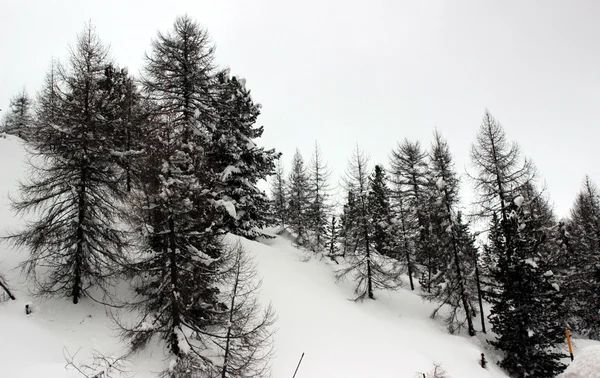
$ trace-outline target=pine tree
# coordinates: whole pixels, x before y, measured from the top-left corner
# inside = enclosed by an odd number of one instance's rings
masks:
[[[430,155],[430,172],[431,180],[435,182],[437,190],[431,203],[432,232],[430,240],[434,240],[438,251],[438,259],[443,263],[439,265],[439,271],[432,279],[433,290],[424,295],[427,299],[439,301],[440,305],[434,312],[433,317],[443,305],[448,304],[451,310],[446,320],[451,333],[460,328],[466,323],[469,335],[474,336],[475,332],[472,319],[474,308],[473,304],[476,294],[475,282],[469,278],[472,274],[475,267],[473,257],[475,253],[473,238],[468,234],[467,225],[461,224],[456,207],[458,200],[458,180],[454,171],[452,159],[447,143],[440,134],[436,131]]]
[[[143,138],[143,127],[149,112],[148,105],[144,103],[142,96],[134,80],[125,68],[120,69],[113,64],[109,64],[105,69],[104,76],[100,81],[99,85],[107,104],[103,115],[106,121],[112,123],[111,127],[114,131],[110,141],[112,147],[110,153],[122,170],[122,180],[128,193],[132,190],[133,182],[137,175],[139,156],[142,152]]]
[[[34,155],[33,174],[28,182],[20,186],[21,198],[13,202],[13,207],[19,213],[34,213],[39,217],[24,230],[10,237],[15,244],[29,247],[31,255],[23,264],[30,276],[36,279],[39,294],[69,296],[76,305],[82,296],[89,296],[92,288],[106,289],[119,266],[123,264],[123,248],[127,246],[123,231],[116,228],[116,216],[120,213],[119,204],[124,196],[117,179],[117,168],[109,154],[110,146],[105,143],[114,132],[110,123],[106,122],[103,115],[107,105],[100,90],[100,81],[108,61],[106,48],[102,45],[91,26],[87,25],[72,51],[67,67],[53,67],[41,95],[35,123],[35,132],[29,135],[31,149]],[[46,268],[43,276],[37,274],[40,267]]]
[[[598,316],[600,309],[600,194],[594,183],[586,176],[572,208],[570,218],[561,230],[564,244],[563,256],[564,278],[563,284],[568,294],[569,311],[573,316],[572,322],[575,330],[582,334],[595,339],[600,339],[600,320]]]
[[[339,254],[340,225],[337,216],[333,215],[324,235],[325,245],[327,254],[333,261],[337,262],[336,258]]]
[[[280,225],[283,229],[288,221],[287,213],[288,211],[288,203],[287,182],[284,175],[284,167],[282,162],[279,158],[276,164],[275,171],[272,177],[270,185],[271,191],[271,200],[273,204],[272,207],[274,211],[274,214]]]
[[[429,186],[426,173],[428,168],[426,159],[427,155],[422,149],[419,143],[406,140],[392,152],[390,164],[391,168],[390,174],[393,185],[394,198],[402,204],[402,215],[405,235],[409,239],[406,241],[414,246],[415,261],[424,268],[420,280],[427,291],[431,289],[430,283],[437,270],[437,261],[430,237],[430,216],[427,209],[427,202]]]
[[[344,255],[348,265],[338,271],[338,279],[350,277],[356,282],[355,292],[357,296],[356,300],[362,300],[366,298],[374,299],[374,289],[389,289],[397,287],[397,273],[395,267],[390,262],[383,259],[374,248],[373,229],[373,220],[368,201],[369,186],[368,159],[358,147],[349,161],[349,166],[344,180],[347,190],[353,194],[356,202],[352,216],[352,222],[354,226],[345,236],[350,237],[352,241],[356,243],[354,251],[349,251]]]
[[[552,216],[549,207],[530,185],[525,185],[511,205],[505,206],[509,215],[508,222],[495,234],[494,246],[502,251],[506,249],[508,240],[512,240],[511,253],[499,253],[498,265],[492,269],[492,276],[500,285],[489,293],[488,297],[492,307],[490,318],[493,330],[498,337],[490,344],[504,352],[504,359],[499,363],[514,377],[555,377],[566,367],[559,360],[564,357],[555,347],[563,342],[564,330],[562,318],[564,298],[553,271],[553,252],[554,244],[548,243],[548,222]]]
[[[347,195],[346,202],[343,207],[343,211],[340,217],[340,226],[339,235],[342,246],[342,256],[344,257],[350,253],[354,254],[358,246],[358,239],[356,238],[357,232],[357,227],[356,220],[359,218],[355,215],[358,209],[353,190],[349,190]]]
[[[207,158],[211,168],[220,180],[217,186],[222,201],[229,203],[235,207],[235,213],[228,214],[225,225],[230,232],[252,239],[258,236],[267,236],[260,230],[273,222],[269,201],[265,193],[257,187],[257,183],[273,173],[275,169],[275,161],[281,155],[272,150],[266,150],[256,145],[256,139],[261,137],[264,128],[255,126],[256,120],[260,113],[260,105],[253,102],[249,91],[245,86],[245,80],[230,76],[228,70],[217,73],[218,95],[216,96],[217,122],[211,133],[212,137]]]
[[[293,158],[292,167],[289,175],[287,192],[289,196],[288,213],[288,217],[290,225],[293,231],[297,233],[298,237],[298,241],[301,245],[306,242],[308,237],[307,233],[309,229],[308,219],[309,199],[309,192],[310,188],[305,165],[299,150],[297,150]]]
[[[11,99],[8,112],[3,121],[3,132],[9,134],[17,136],[22,139],[27,140],[29,136],[33,122],[32,105],[32,101],[25,90],[23,88],[23,91]]]
[[[145,142],[147,150],[145,169],[142,173],[144,192],[136,207],[137,227],[144,233],[140,243],[144,252],[133,265],[134,287],[138,297],[135,307],[139,310],[140,317],[134,325],[122,324],[125,336],[130,339],[134,350],[142,347],[155,336],[165,341],[172,358],[171,368],[163,374],[172,377],[199,377],[214,371],[214,364],[205,352],[210,340],[209,330],[225,325],[227,305],[223,300],[220,285],[221,270],[224,263],[221,236],[226,230],[222,225],[223,212],[215,192],[218,180],[205,156],[210,146],[210,133],[216,120],[212,94],[214,90],[213,46],[206,31],[187,16],[176,18],[172,32],[158,34],[146,59],[143,81],[145,95],[153,101],[152,127],[147,128]]]
[[[499,364],[515,377],[553,377],[564,368],[559,361],[560,356],[553,348],[562,341],[561,315],[562,299],[553,273],[546,264],[555,253],[547,242],[547,235],[549,207],[535,203],[540,199],[533,186],[534,168],[531,162],[522,158],[517,144],[508,144],[502,127],[487,111],[470,154],[478,175],[472,176],[478,195],[476,203],[479,209],[478,215],[490,222],[489,241],[485,248],[488,270],[492,279],[488,284],[487,297],[492,305],[489,317],[496,339],[490,343],[504,353],[505,357]]]
[[[315,148],[309,168],[308,178],[309,184],[309,205],[307,215],[312,241],[312,248],[315,252],[324,248],[324,238],[331,211],[331,207],[329,203],[330,193],[330,189],[329,180],[331,173],[328,169],[326,164],[323,160],[322,153],[317,142],[315,142]]]
[[[394,251],[392,236],[392,231],[390,203],[390,193],[386,182],[387,180],[384,168],[380,165],[376,165],[373,173],[369,181],[368,205],[371,215],[371,219],[373,230],[373,242],[375,250],[379,253],[391,257],[396,257]]]

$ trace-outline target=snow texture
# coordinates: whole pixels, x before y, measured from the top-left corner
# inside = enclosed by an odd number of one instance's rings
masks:
[[[523,205],[524,201],[525,200],[523,196],[519,195],[514,199],[514,203],[517,207],[521,207]]]
[[[361,378],[375,377],[382,378],[414,377],[431,371],[434,363],[440,363],[449,376],[455,378],[508,378],[496,364],[497,357],[486,343],[482,335],[470,338],[465,334],[449,335],[443,321],[429,317],[436,304],[423,302],[418,293],[403,289],[396,292],[375,291],[376,300],[352,301],[354,285],[351,281],[336,283],[334,272],[339,266],[314,257],[294,247],[287,232],[277,235],[272,239],[253,242],[239,237],[243,246],[255,260],[263,285],[260,299],[263,306],[271,302],[277,313],[275,341],[277,355],[272,362],[272,377],[291,377],[301,355],[305,355],[296,377]],[[77,305],[72,305],[68,299],[55,298],[44,301],[31,297],[28,284],[15,268],[28,252],[2,244],[0,248],[0,267],[18,300],[0,303],[0,323],[2,327],[0,339],[0,378],[73,378],[81,376],[72,370],[65,370],[64,350],[74,355],[78,350],[75,363],[90,363],[94,349],[107,356],[121,356],[129,346],[120,340],[112,322],[103,306],[85,298]],[[9,136],[0,140],[0,159],[3,163],[3,178],[0,182],[0,192],[15,194],[19,179],[23,179],[25,155],[21,143]],[[165,358],[164,345],[153,341],[144,350],[132,356],[128,369],[138,378],[155,378],[158,372],[169,369],[171,358]],[[575,350],[576,359],[563,378],[599,378],[600,344],[593,349]],[[27,218],[14,218],[6,196],[0,196],[0,229],[4,234],[27,222]],[[114,289],[123,300],[131,295],[127,281],[122,281]],[[483,351],[489,363],[485,370],[477,364]],[[30,316],[25,315],[24,305],[31,302],[34,311]],[[588,346],[595,342],[575,339],[575,346]],[[127,311],[118,314],[124,321],[133,320]],[[224,201],[221,205],[234,210],[232,202]],[[234,243],[239,238],[229,235],[227,241]],[[144,327],[151,327],[150,318]]]
[[[571,363],[560,377],[563,378],[600,378],[600,345],[593,345],[585,348],[575,355],[574,361]]]

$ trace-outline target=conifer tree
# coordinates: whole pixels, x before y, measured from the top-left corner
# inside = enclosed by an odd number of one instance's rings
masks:
[[[257,297],[262,282],[258,280],[256,268],[239,243],[231,249],[229,258],[230,262],[226,272],[224,298],[223,302],[228,305],[226,312],[227,323],[219,333],[213,336],[212,340],[222,355],[222,363],[218,364],[217,369],[221,378],[232,377],[269,377],[269,361],[273,353],[272,327],[275,321],[275,314],[270,304],[263,312]]]
[[[139,349],[154,337],[164,340],[172,358],[171,368],[163,374],[170,377],[200,377],[214,371],[214,364],[206,354],[210,330],[225,325],[226,305],[219,290],[224,247],[220,238],[226,229],[222,225],[223,212],[216,191],[217,178],[205,156],[210,146],[210,130],[214,129],[215,111],[212,107],[214,88],[213,46],[206,31],[187,16],[177,17],[171,32],[158,34],[146,59],[143,81],[145,95],[153,101],[152,127],[146,130],[147,163],[142,173],[144,193],[137,207],[137,226],[142,232],[141,244],[144,252],[133,265],[134,285],[138,298],[135,305],[140,315],[135,324],[122,324],[125,336],[131,340],[133,349]]]
[[[433,290],[424,296],[431,300],[438,300],[441,305],[434,311],[434,315],[438,312],[440,307],[446,304],[450,306],[451,310],[446,320],[451,333],[460,328],[466,323],[469,335],[476,335],[472,319],[474,308],[473,304],[476,294],[475,282],[468,278],[473,276],[474,264],[473,256],[476,252],[473,244],[474,240],[469,235],[466,224],[461,224],[456,207],[458,200],[458,179],[454,171],[452,159],[447,143],[440,134],[436,131],[430,155],[430,172],[431,180],[435,182],[437,190],[431,203],[432,234],[430,239],[435,240],[438,251],[438,258],[443,263],[439,265],[439,271],[432,280]]]
[[[437,261],[430,237],[430,217],[427,207],[429,184],[427,177],[427,155],[418,142],[411,142],[407,140],[399,144],[396,150],[392,151],[390,175],[395,199],[402,204],[404,230],[409,242],[414,246],[415,261],[424,268],[420,281],[428,292],[431,288],[430,282],[436,271]]]
[[[349,251],[344,255],[348,265],[338,271],[338,279],[350,277],[356,282],[355,292],[357,296],[356,300],[362,300],[366,298],[374,299],[374,289],[388,289],[397,287],[397,273],[395,267],[385,262],[374,248],[373,227],[373,220],[368,201],[369,188],[368,159],[362,151],[357,147],[350,160],[344,181],[348,191],[352,193],[356,203],[352,213],[354,227],[345,236],[349,236],[356,242],[354,251]]]
[[[338,262],[335,259],[339,254],[340,227],[338,218],[334,214],[331,218],[331,220],[326,229],[326,233],[324,238],[326,243],[326,250],[327,254],[332,260]]]
[[[257,187],[258,181],[272,174],[275,168],[275,161],[280,156],[273,149],[267,150],[256,145],[256,139],[262,137],[263,127],[256,127],[256,120],[260,113],[260,105],[254,103],[245,84],[245,80],[230,76],[228,70],[217,73],[217,83],[218,93],[216,97],[217,121],[213,131],[207,158],[211,168],[219,179],[217,187],[221,201],[231,204],[235,209],[235,213],[227,214],[225,225],[230,232],[252,239],[266,234],[260,232],[262,228],[273,223],[269,200],[265,193]]]
[[[275,168],[275,171],[272,177],[270,185],[272,206],[275,217],[282,228],[285,227],[288,220],[287,214],[288,210],[288,204],[287,181],[285,177],[283,162],[278,158]]]
[[[3,120],[3,127],[2,131],[5,133],[17,136],[22,139],[27,140],[32,128],[33,120],[33,106],[32,101],[25,90],[24,88],[23,91],[15,96],[11,99],[8,111]]]
[[[600,309],[600,194],[597,188],[590,178],[586,176],[581,189],[577,196],[571,211],[571,215],[567,224],[561,228],[562,238],[564,245],[562,262],[564,273],[563,285],[568,295],[569,312],[573,315],[572,323],[576,331],[591,338],[600,339],[600,320],[598,316]]]
[[[99,85],[107,104],[103,115],[106,121],[112,123],[111,127],[114,131],[110,141],[111,148],[110,153],[123,171],[122,178],[127,192],[131,191],[137,168],[136,159],[142,152],[143,138],[143,126],[147,121],[148,107],[145,103],[135,81],[124,67],[120,69],[113,64],[109,64],[105,69],[104,76],[100,81]]]
[[[507,239],[512,241],[511,253],[499,253],[498,265],[491,269],[492,276],[500,285],[488,293],[488,298],[492,306],[490,321],[497,338],[490,344],[504,352],[504,358],[499,364],[515,377],[555,377],[566,367],[559,360],[565,356],[555,348],[564,341],[563,304],[564,298],[554,274],[553,257],[554,244],[549,243],[547,222],[551,216],[550,209],[530,185],[526,185],[514,199],[512,204],[505,207],[509,215],[508,223],[500,228],[495,236],[494,247],[505,252]]]
[[[371,215],[371,219],[373,230],[373,242],[375,250],[379,253],[391,257],[396,257],[394,251],[392,236],[392,226],[390,204],[390,193],[387,184],[387,180],[384,168],[380,165],[376,165],[373,173],[369,181],[368,205]]]
[[[340,217],[340,226],[339,235],[342,246],[342,256],[344,257],[349,253],[353,253],[356,251],[358,244],[358,239],[356,238],[357,232],[357,226],[356,222],[357,218],[356,213],[358,209],[353,190],[349,190],[347,195],[346,202],[343,206],[343,211]]]
[[[308,174],[309,188],[309,205],[307,213],[308,221],[311,234],[312,242],[311,242],[313,250],[318,251],[324,248],[324,238],[328,224],[331,211],[331,207],[329,203],[330,191],[330,187],[329,180],[331,173],[323,159],[322,153],[317,142],[315,142],[315,147],[310,165]]]
[[[288,217],[290,225],[293,231],[297,233],[298,237],[298,242],[301,244],[305,243],[308,236],[307,233],[309,229],[308,219],[309,199],[309,192],[310,188],[305,165],[299,150],[297,149],[292,162],[292,166],[288,180],[288,187],[287,191],[289,196],[288,213]]]
[[[20,186],[21,197],[13,202],[13,207],[19,213],[36,213],[37,218],[23,230],[10,237],[15,244],[30,247],[30,257],[22,264],[30,276],[34,277],[39,294],[68,296],[76,304],[94,288],[105,289],[123,263],[123,248],[127,246],[123,231],[115,227],[115,218],[120,213],[119,204],[124,196],[117,179],[117,168],[109,153],[111,147],[106,142],[114,132],[111,124],[104,119],[103,114],[108,105],[100,90],[100,81],[108,63],[107,50],[99,40],[91,25],[86,25],[84,32],[80,34],[65,67],[53,66],[41,94],[35,121],[35,132],[28,136],[33,157],[33,174],[28,181]],[[46,268],[43,276],[37,274],[40,267]]]
[[[540,199],[533,185],[534,169],[530,161],[522,158],[517,144],[508,144],[502,127],[487,111],[472,149],[471,157],[478,174],[472,177],[478,194],[476,204],[479,209],[478,215],[490,221],[489,241],[485,248],[491,280],[488,285],[487,296],[492,306],[489,318],[496,338],[491,344],[504,352],[504,358],[499,364],[515,377],[553,377],[564,368],[559,361],[560,355],[555,350],[555,346],[561,342],[563,329],[561,324],[562,298],[553,272],[547,264],[555,253],[547,242],[548,238],[549,207],[537,203]]]

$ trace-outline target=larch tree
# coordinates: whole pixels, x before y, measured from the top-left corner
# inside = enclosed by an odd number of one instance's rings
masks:
[[[309,229],[308,214],[310,202],[309,192],[310,188],[308,175],[306,167],[300,151],[297,149],[293,158],[291,170],[289,174],[287,191],[288,193],[288,215],[289,223],[292,229],[298,236],[298,241],[301,245],[307,242]]]
[[[308,221],[312,239],[311,246],[314,251],[320,251],[324,248],[325,236],[329,222],[331,211],[331,206],[329,202],[331,194],[330,193],[331,188],[329,181],[331,174],[323,158],[321,150],[317,142],[315,142],[315,148],[308,169],[309,195],[309,206],[307,212]]]
[[[263,310],[258,300],[258,296],[261,285],[255,266],[239,242],[230,249],[226,274],[224,295],[223,302],[228,305],[226,316],[227,321],[225,326],[212,340],[222,356],[222,362],[217,364],[217,370],[221,378],[270,377],[270,359],[274,351],[272,335],[274,331],[275,315],[273,308],[269,305]]]
[[[118,169],[109,153],[111,146],[106,142],[115,131],[102,115],[110,102],[100,89],[100,81],[109,62],[107,49],[101,43],[90,24],[79,36],[66,66],[53,65],[39,99],[34,126],[35,132],[28,135],[31,152],[32,175],[20,187],[20,197],[12,203],[17,213],[33,213],[37,216],[21,231],[10,236],[13,243],[30,248],[30,256],[22,265],[35,281],[40,295],[57,295],[70,297],[75,305],[83,296],[89,296],[94,289],[106,289],[123,263],[123,250],[127,245],[124,231],[115,226],[124,194],[118,182]],[[45,271],[43,275],[37,270],[43,267]]]
[[[492,280],[488,286],[487,299],[492,304],[489,317],[496,339],[490,343],[496,348],[504,352],[504,357],[500,364],[513,376],[549,377],[558,374],[563,367],[559,360],[561,356],[554,349],[562,341],[561,312],[561,294],[552,270],[545,265],[554,252],[546,241],[548,237],[546,223],[549,217],[545,206],[534,206],[539,197],[533,185],[534,167],[530,161],[522,158],[519,147],[514,143],[509,143],[501,126],[487,111],[471,151],[471,159],[477,173],[471,176],[478,195],[475,205],[478,209],[478,215],[490,223],[488,242],[485,248],[489,263],[488,267]]]
[[[600,339],[600,320],[598,316],[600,312],[600,193],[595,185],[587,175],[578,194],[571,210],[570,218],[562,228],[564,244],[563,268],[565,276],[563,284],[568,294],[569,313],[573,315],[572,323],[576,331],[591,338]]]
[[[287,211],[288,213],[288,204],[287,181],[285,177],[284,165],[280,158],[278,159],[275,167],[275,171],[270,180],[270,185],[272,206],[275,217],[282,228],[287,224],[288,220]]]
[[[162,374],[171,377],[199,377],[214,371],[213,361],[206,355],[211,330],[226,323],[225,315],[227,307],[222,298],[220,276],[224,247],[220,238],[226,229],[222,224],[223,213],[216,190],[218,177],[205,157],[210,148],[211,132],[215,126],[215,110],[212,106],[215,88],[212,45],[207,32],[187,16],[177,17],[171,31],[158,34],[146,59],[142,80],[145,95],[153,103],[152,126],[146,130],[145,144],[147,148],[145,170],[142,174],[144,193],[137,207],[135,227],[143,233],[140,242],[144,253],[132,264],[133,281],[137,299],[134,305],[140,315],[133,324],[122,324],[124,336],[131,341],[133,350],[141,348],[154,338],[163,339],[172,358],[170,368]]]
[[[350,238],[355,244],[355,248],[345,253],[346,265],[337,272],[338,279],[350,278],[356,283],[355,292],[357,296],[356,300],[362,300],[366,298],[375,299],[374,289],[387,289],[396,288],[398,284],[397,280],[398,276],[395,266],[388,261],[384,260],[374,248],[374,237],[373,220],[369,205],[369,164],[367,156],[357,147],[350,160],[344,181],[348,193],[353,193],[355,203],[352,215],[353,226],[345,236]]]
[[[9,109],[3,120],[2,132],[16,136],[27,141],[33,125],[33,104],[31,99],[24,88],[22,92],[16,95],[10,100]]]
[[[462,224],[458,216],[458,203],[459,181],[455,172],[451,154],[446,140],[436,131],[430,153],[430,169],[429,174],[436,187],[431,204],[432,212],[432,232],[431,239],[437,241],[438,259],[442,262],[439,266],[439,270],[432,279],[432,290],[424,294],[425,298],[439,301],[440,306],[433,312],[434,316],[444,304],[448,305],[451,309],[446,320],[448,328],[451,333],[466,325],[470,336],[476,335],[473,323],[474,304],[477,294],[476,285],[473,279],[474,263],[473,256],[476,252],[473,241],[468,232],[467,225]]]
[[[435,275],[437,261],[430,237],[430,220],[427,203],[429,184],[427,177],[427,155],[418,142],[411,142],[406,140],[392,152],[390,163],[390,179],[392,186],[393,197],[396,202],[397,216],[401,218],[403,233],[402,237],[406,240],[407,248],[410,244],[414,249],[414,258],[416,263],[422,267],[420,279],[422,286],[429,292],[431,288],[431,279]],[[409,266],[413,264],[406,262]]]

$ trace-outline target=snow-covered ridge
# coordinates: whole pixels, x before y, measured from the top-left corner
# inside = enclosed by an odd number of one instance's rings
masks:
[[[495,358],[482,338],[448,334],[442,320],[428,318],[435,304],[423,302],[416,292],[403,289],[396,292],[376,291],[376,300],[354,301],[353,283],[335,281],[336,265],[311,253],[296,248],[287,236],[278,236],[273,239],[256,241],[238,239],[254,258],[263,281],[261,300],[264,304],[272,303],[277,313],[275,341],[276,353],[272,365],[272,377],[291,378],[301,356],[305,353],[296,378],[413,378],[432,371],[435,362],[441,364],[448,377],[459,378],[507,377],[494,363]],[[75,306],[68,300],[54,299],[42,301],[31,298],[24,279],[17,268],[27,251],[13,249],[3,243],[0,247],[0,271],[4,272],[18,300],[0,303],[0,378],[42,377],[49,378],[82,377],[72,369],[65,369],[65,356],[74,355],[75,364],[89,364],[94,351],[110,356],[118,356],[127,348],[120,340],[113,324],[102,305],[86,300]],[[24,177],[24,151],[18,139],[0,139],[0,158],[4,178],[0,182],[0,228],[3,235],[25,220],[14,218],[9,206],[8,193],[15,193],[18,180]],[[127,369],[138,378],[156,377],[169,363],[160,345],[155,345],[132,357]],[[591,343],[576,339],[575,346],[576,362],[580,350]],[[482,351],[489,362],[486,370],[478,364]],[[26,316],[24,306],[30,302],[34,313]],[[128,284],[124,282],[118,287],[125,292]],[[231,242],[239,238],[230,235]]]

